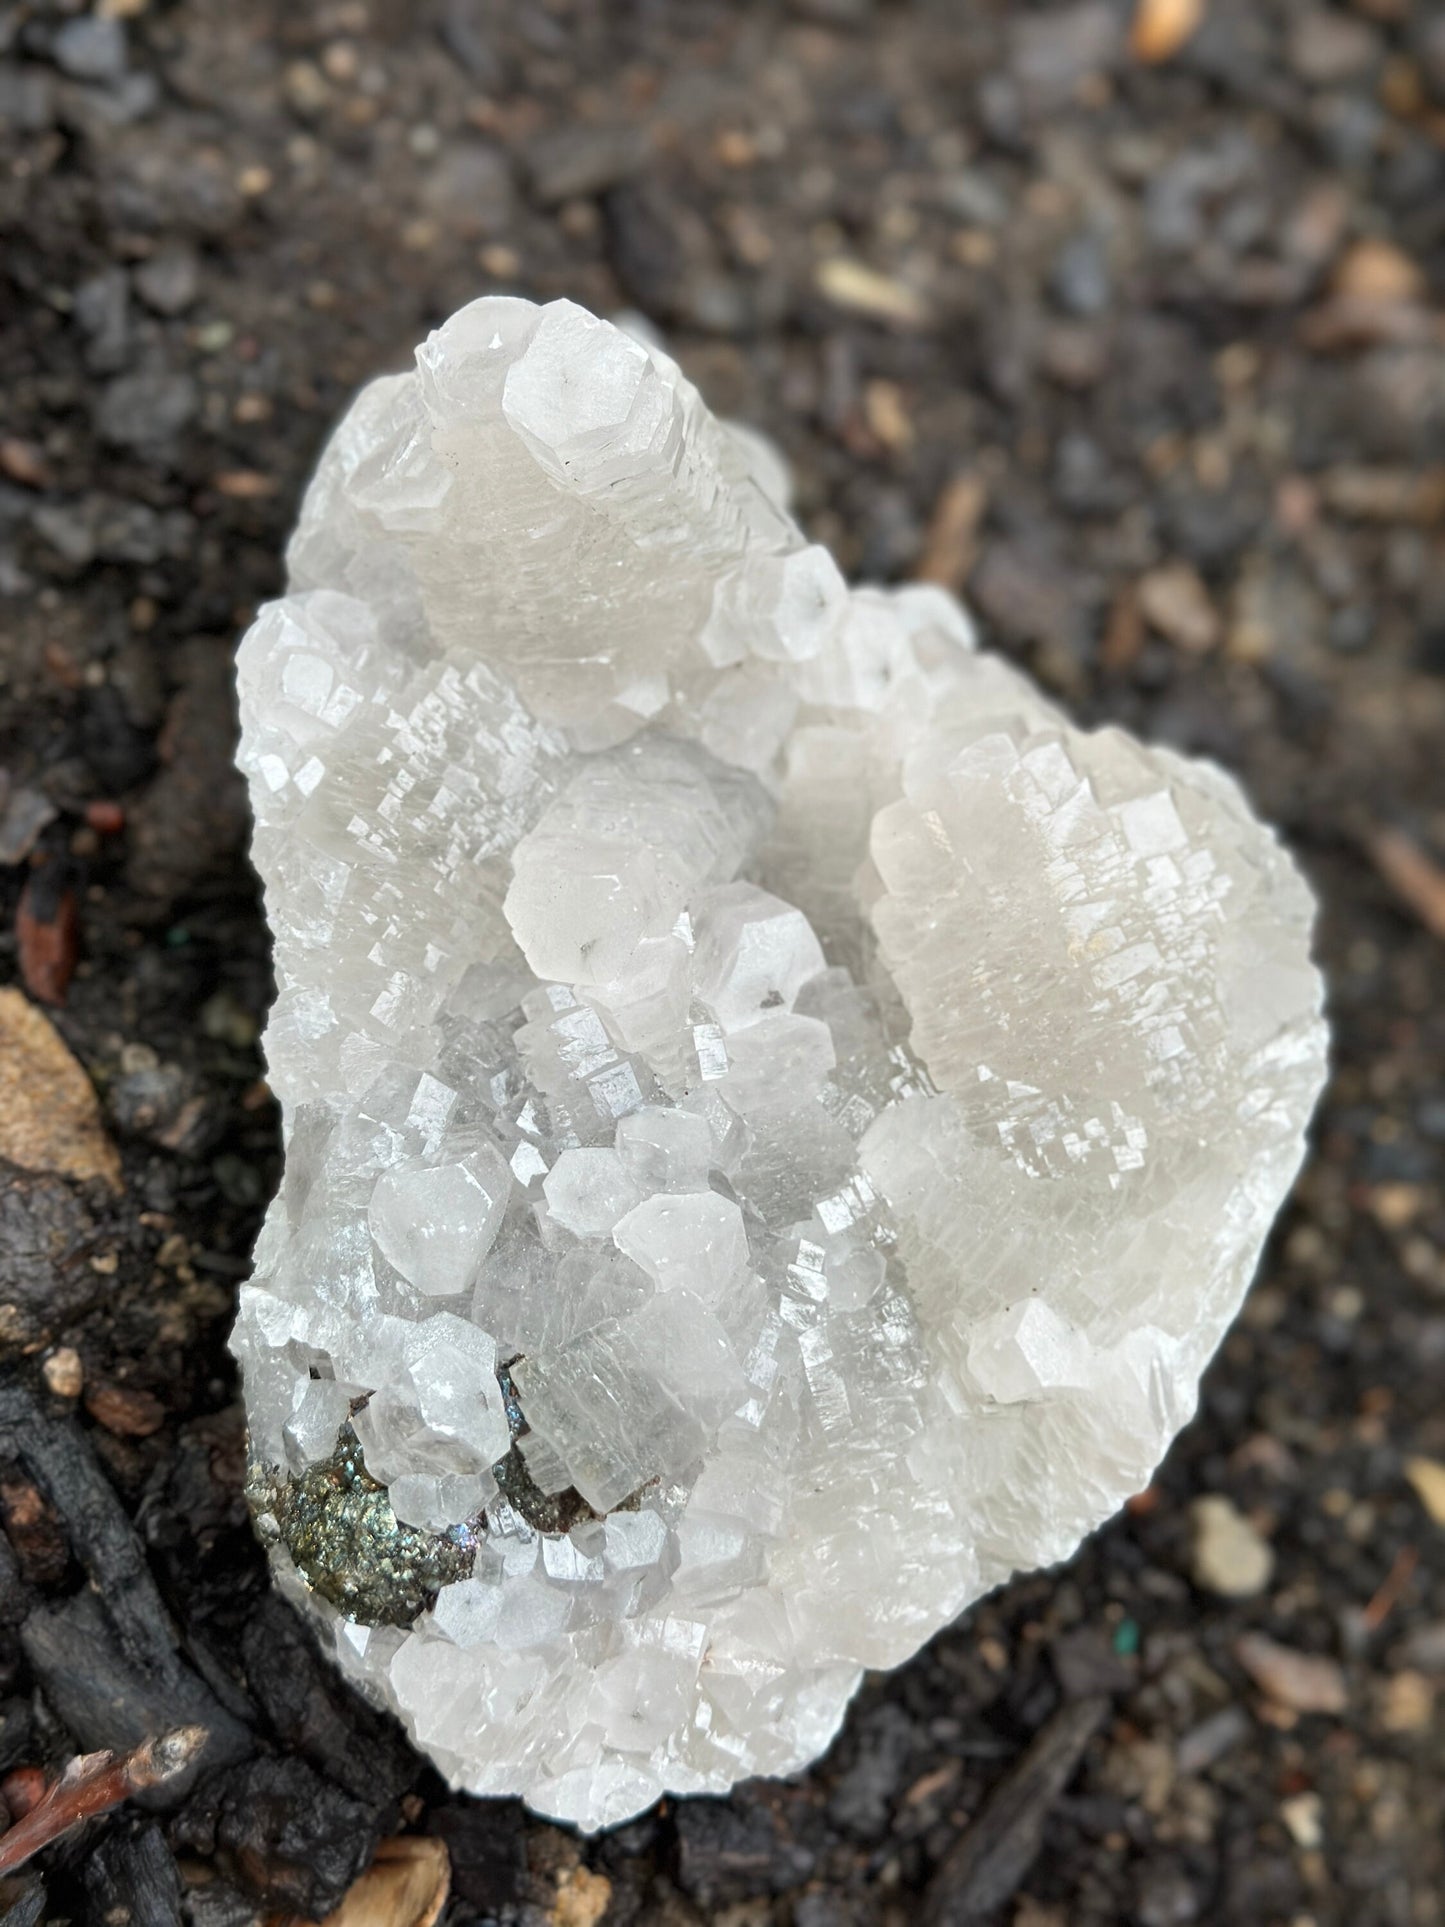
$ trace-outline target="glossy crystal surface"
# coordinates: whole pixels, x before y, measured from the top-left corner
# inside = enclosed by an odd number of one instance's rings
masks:
[[[574,307],[489,298],[462,310],[419,349],[414,371],[367,387],[326,449],[290,553],[291,591],[260,613],[240,652],[244,747],[280,989],[265,1043],[288,1152],[237,1324],[255,1459],[275,1492],[331,1457],[346,1419],[401,1523],[434,1532],[471,1562],[410,1625],[351,1622],[305,1583],[282,1536],[277,1571],[310,1604],[340,1660],[457,1783],[596,1828],[656,1799],[802,1766],[828,1744],[863,1668],[893,1665],[1011,1571],[1059,1559],[1146,1480],[1183,1422],[1297,1168],[1325,1057],[1308,890],[1227,775],[1109,730],[1085,735],[975,638],[960,607],[935,589],[851,589],[790,519],[782,465],[757,437],[714,420],[668,356]]]

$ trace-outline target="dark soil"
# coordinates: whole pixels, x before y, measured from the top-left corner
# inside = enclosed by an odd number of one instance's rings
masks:
[[[1125,0],[1029,7],[1020,0],[617,0],[129,0],[0,4],[0,879],[0,969],[41,999],[96,1085],[124,1166],[124,1193],[60,1177],[13,1178],[0,1225],[0,1776],[199,1719],[213,1734],[198,1771],[54,1846],[0,1890],[0,1919],[224,1926],[330,1908],[385,1833],[440,1834],[453,1860],[448,1921],[505,1920],[854,1927],[1001,1919],[1014,1927],[1207,1922],[1434,1927],[1445,1908],[1445,1532],[1406,1473],[1445,1460],[1445,782],[1445,14],[1428,0],[1210,0],[1199,32],[1162,65],[1130,53]],[[797,465],[803,520],[856,574],[947,579],[968,595],[992,638],[1088,720],[1110,718],[1225,762],[1287,836],[1318,889],[1337,1056],[1311,1163],[1191,1426],[1150,1490],[1060,1572],[1023,1579],[862,1694],[832,1754],[804,1779],[666,1807],[609,1837],[583,1843],[507,1804],[456,1800],[387,1725],[349,1699],[268,1585],[241,1503],[241,1421],[224,1339],[279,1150],[256,1042],[269,997],[268,953],[231,758],[230,648],[257,602],[281,586],[281,550],[318,444],[353,390],[463,301],[496,287],[648,312],[715,405],[767,428]],[[1229,1497],[1274,1550],[1269,1586],[1233,1602],[1195,1583],[1190,1506]],[[1307,1712],[1250,1633],[1325,1660],[1330,1712]]]

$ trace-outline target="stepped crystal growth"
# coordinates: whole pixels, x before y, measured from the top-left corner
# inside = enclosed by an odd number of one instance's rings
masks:
[[[1001,660],[979,655],[958,605],[934,589],[852,590],[790,519],[780,460],[756,436],[715,421],[668,357],[569,304],[490,298],[467,307],[354,404],[323,457],[290,553],[292,592],[260,613],[240,652],[245,747],[280,985],[266,1050],[287,1123],[286,1179],[264,1229],[233,1342],[246,1371],[256,1510],[284,1583],[309,1600],[340,1660],[457,1783],[596,1828],[677,1793],[800,1767],[828,1744],[863,1668],[892,1666],[1013,1569],[1059,1560],[1145,1481],[1184,1420],[1296,1167],[1325,1057],[1307,889],[1226,775],[1110,731],[1082,734]]]

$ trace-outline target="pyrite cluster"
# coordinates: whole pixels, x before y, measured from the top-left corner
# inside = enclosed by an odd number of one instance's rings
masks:
[[[714,420],[667,355],[570,305],[491,298],[464,308],[418,350],[414,371],[367,387],[327,447],[290,553],[291,592],[261,611],[240,652],[244,747],[280,988],[266,1042],[288,1153],[235,1332],[251,1420],[254,1503],[284,1583],[309,1600],[340,1660],[457,1783],[596,1828],[653,1801],[807,1763],[832,1736],[863,1668],[893,1665],[1012,1570],[1058,1559],[1143,1483],[1184,1420],[1298,1163],[1325,1053],[1306,888],[1226,775],[1110,731],[1082,734],[1000,659],[979,655],[959,606],[934,589],[851,590],[788,516],[786,473],[758,437]]]

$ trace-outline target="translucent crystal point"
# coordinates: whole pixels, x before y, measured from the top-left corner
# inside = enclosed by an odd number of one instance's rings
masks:
[[[1296,1170],[1325,1059],[1308,890],[1226,775],[1110,731],[1081,733],[1004,661],[975,652],[968,618],[936,589],[852,590],[789,518],[783,465],[759,437],[715,421],[668,356],[570,305],[487,299],[466,308],[353,404],[320,462],[290,554],[291,591],[261,611],[240,652],[243,742],[280,986],[266,1041],[288,1152],[233,1339],[246,1373],[254,1505],[281,1582],[309,1605],[340,1663],[456,1782],[595,1829],[657,1799],[802,1767],[828,1743],[864,1668],[895,1664],[1012,1570],[1060,1559],[1146,1480],[1183,1422]]]

